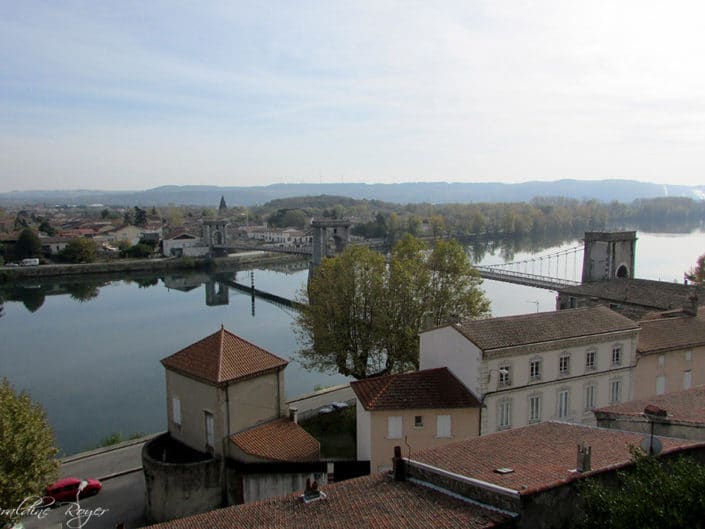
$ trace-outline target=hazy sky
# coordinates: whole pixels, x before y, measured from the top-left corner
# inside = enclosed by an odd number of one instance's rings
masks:
[[[0,190],[77,188],[142,189],[165,184],[258,185],[283,182],[525,181],[529,180],[626,178],[665,183],[702,184],[705,162],[705,3],[657,0],[576,1],[341,1],[119,1],[51,2],[0,0]]]

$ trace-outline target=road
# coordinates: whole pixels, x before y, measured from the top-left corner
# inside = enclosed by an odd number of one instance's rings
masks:
[[[147,524],[144,517],[145,497],[145,485],[142,471],[127,474],[104,481],[102,490],[97,496],[80,500],[81,516],[80,526],[84,529],[114,529],[118,523],[123,522],[126,529],[142,527]],[[24,518],[22,524],[25,529],[79,529],[76,504],[65,504],[49,509],[45,512],[40,511],[34,516]]]
[[[125,529],[143,527],[147,523],[144,517],[145,501],[145,485],[141,462],[141,450],[145,440],[153,436],[149,436],[143,439],[122,443],[113,447],[83,453],[61,460],[60,477],[98,478],[104,487],[98,495],[80,501],[80,525],[76,504],[66,504],[44,509],[39,509],[22,520],[22,528],[28,529],[114,529],[118,523],[124,523]]]

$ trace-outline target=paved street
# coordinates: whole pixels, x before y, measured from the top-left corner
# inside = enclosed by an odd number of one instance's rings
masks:
[[[66,504],[43,511],[37,511],[34,515],[26,517],[22,522],[24,529],[77,529],[81,527],[85,529],[114,529],[117,523],[124,523],[126,529],[141,527],[145,525],[144,512],[145,489],[144,478],[141,468],[141,450],[145,439],[120,444],[116,447],[88,452],[63,459],[59,477],[99,478],[104,486],[98,495],[80,501],[81,515],[80,526],[76,504]]]

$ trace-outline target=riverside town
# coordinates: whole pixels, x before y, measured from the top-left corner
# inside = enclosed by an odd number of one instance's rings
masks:
[[[703,75],[702,5],[560,3],[549,0],[507,6],[473,0],[432,3],[372,2],[244,3],[50,3],[29,0],[0,5],[0,334],[0,529],[688,529],[705,528],[705,221]]]

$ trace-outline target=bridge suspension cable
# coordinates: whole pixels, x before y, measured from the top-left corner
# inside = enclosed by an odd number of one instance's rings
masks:
[[[484,278],[505,281],[554,289],[580,283],[578,264],[578,255],[583,252],[584,246],[575,246],[570,248],[564,249],[545,255],[531,257],[525,260],[489,265],[475,267]],[[572,255],[573,266],[572,275],[569,269],[569,261]]]

